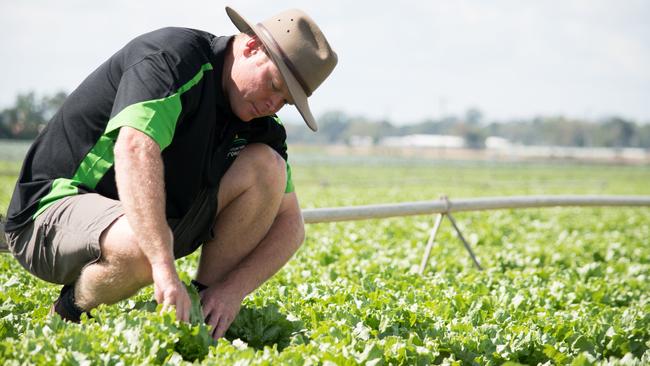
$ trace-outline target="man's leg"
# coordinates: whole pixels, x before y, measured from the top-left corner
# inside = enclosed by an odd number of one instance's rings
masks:
[[[215,239],[203,245],[197,276],[198,282],[208,286],[219,281],[261,242],[268,232],[276,217],[286,185],[286,166],[284,161],[276,152],[266,145],[260,144],[251,144],[242,151],[222,179],[219,190],[217,219],[214,229]]]
[[[201,283],[208,285],[218,280],[251,252],[267,233],[277,213],[286,182],[286,166],[281,157],[268,146],[260,144],[252,144],[243,150],[221,181],[219,196],[218,218],[214,229],[215,240],[203,246],[197,279]],[[126,217],[122,216],[118,219],[101,235],[100,242],[102,253],[102,260],[85,267],[75,285],[75,304],[85,311],[102,304],[112,304],[133,295],[138,290],[152,282],[150,265],[147,259],[139,248]]]
[[[131,296],[141,288],[152,283],[151,266],[135,241],[133,233],[125,216],[122,216],[101,234],[100,241],[102,255],[99,261],[84,268],[75,286],[75,295],[76,305],[85,310],[89,310],[101,304],[111,304]]]

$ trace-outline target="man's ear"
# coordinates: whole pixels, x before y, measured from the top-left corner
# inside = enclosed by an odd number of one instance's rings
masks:
[[[257,53],[263,50],[262,47],[263,47],[261,42],[258,38],[257,36],[252,36],[246,41],[244,49],[244,56],[248,57]]]

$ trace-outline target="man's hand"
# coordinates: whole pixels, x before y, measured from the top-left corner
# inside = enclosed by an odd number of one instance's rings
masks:
[[[202,307],[206,322],[213,327],[213,337],[217,339],[223,337],[232,322],[240,310],[241,303],[246,296],[257,288],[282,267],[299,247],[304,237],[304,226],[296,195],[294,192],[284,195],[279,211],[274,222],[264,238],[253,250],[223,276],[214,277],[215,270],[220,265],[218,252],[213,252],[213,256],[208,256],[208,265],[201,267],[197,280],[205,284],[214,284],[201,292]],[[204,246],[202,256],[208,253]]]
[[[192,304],[186,289],[182,282],[179,278],[172,262],[171,266],[168,264],[152,265],[152,275],[154,283],[154,293],[156,301],[160,304],[163,304],[163,311],[166,311],[173,307],[176,309],[176,318],[181,321],[189,322],[189,315]]]
[[[206,289],[200,293],[204,318],[207,324],[212,326],[212,335],[214,339],[218,339],[224,336],[227,330],[239,312],[244,296],[238,289],[223,283],[218,283]]]

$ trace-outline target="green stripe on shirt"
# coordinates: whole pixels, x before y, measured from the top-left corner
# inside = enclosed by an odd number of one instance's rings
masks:
[[[109,120],[105,133],[115,139],[119,128],[126,126],[134,128],[146,134],[156,141],[162,151],[171,143],[175,130],[176,124],[182,110],[182,106],[180,98],[183,93],[190,89],[202,79],[205,71],[214,69],[210,63],[205,63],[192,79],[187,82],[173,94],[167,97],[154,100],[145,101],[127,106],[115,116]]]
[[[32,216],[33,220],[49,207],[61,198],[78,194],[78,186],[83,185],[94,190],[99,181],[114,164],[114,147],[119,127],[127,126],[135,128],[146,134],[156,141],[162,150],[168,146],[172,141],[177,121],[182,109],[180,95],[190,89],[200,81],[207,70],[212,70],[212,64],[206,63],[201,68],[197,74],[174,93],[168,97],[134,104],[127,107],[110,120],[103,134],[81,162],[75,173],[71,179],[59,178],[54,180],[49,193],[39,200],[37,212]]]
[[[287,180],[286,184],[285,193],[289,193],[294,192],[295,188],[293,183],[292,180],[292,175],[291,168],[287,160],[286,164]],[[272,117],[278,125],[283,125],[282,121],[281,120],[277,115],[273,115]],[[286,149],[287,149],[287,145],[285,140],[284,147]]]
[[[71,179],[61,178],[54,180],[50,192],[45,196],[39,200],[39,205],[37,210],[33,217],[34,219],[55,202],[62,198],[78,194],[78,186],[82,184],[93,190],[106,172],[111,168],[114,163],[114,141],[105,135],[102,135],[95,145],[83,159],[74,175]]]
[[[285,193],[289,193],[294,192],[294,185],[292,181],[292,174],[290,165],[287,163],[286,162],[287,179],[285,191]]]

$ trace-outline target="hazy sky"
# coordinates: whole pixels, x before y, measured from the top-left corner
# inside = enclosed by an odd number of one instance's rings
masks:
[[[76,0],[0,0],[0,73],[0,108],[11,105],[17,92],[33,90],[47,94],[60,89],[71,91],[97,66],[136,35],[164,26],[185,26],[202,29],[218,34],[231,34],[236,31],[223,10],[225,5],[231,5],[251,21],[261,21],[286,8],[301,7],[317,21],[339,55],[339,66],[310,100],[315,116],[330,110],[341,110],[349,114],[388,119],[400,124],[447,114],[462,114],[468,107],[479,107],[490,120],[562,114],[573,117],[596,118],[615,114],[641,121],[650,120],[650,0],[473,1],[451,0],[427,1],[313,1],[253,0],[228,2],[188,0],[179,1],[129,0],[98,1]],[[280,114],[286,119],[298,119],[298,113],[286,111]]]

